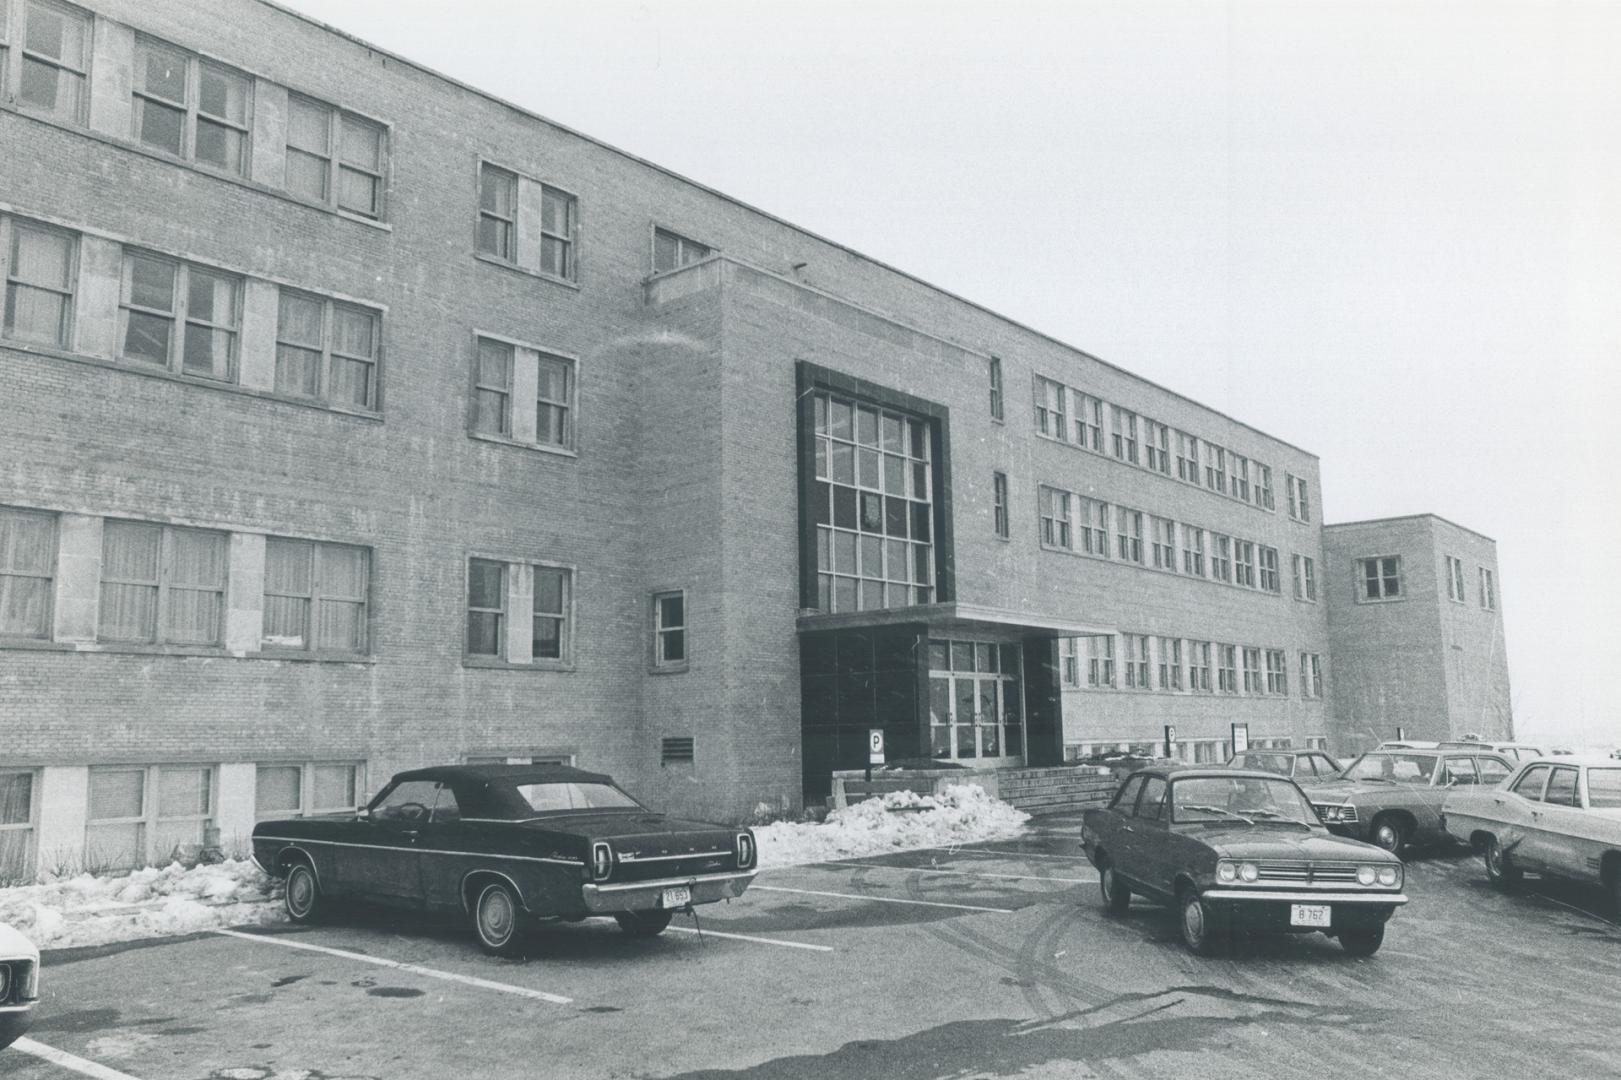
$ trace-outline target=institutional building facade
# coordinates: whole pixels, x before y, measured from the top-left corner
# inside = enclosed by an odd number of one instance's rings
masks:
[[[0,0],[0,618],[0,875],[143,863],[206,840],[239,841],[257,818],[349,808],[398,769],[451,760],[563,760],[610,773],[652,804],[722,818],[824,798],[832,770],[864,764],[869,728],[884,728],[891,756],[1036,766],[1178,734],[1177,754],[1220,759],[1231,723],[1247,723],[1252,740],[1336,745],[1336,655],[1361,655],[1337,631],[1314,455],[856,252],[267,2]]]

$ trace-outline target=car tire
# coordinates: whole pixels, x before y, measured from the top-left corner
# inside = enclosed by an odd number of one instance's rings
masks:
[[[670,924],[673,914],[671,910],[655,909],[615,913],[614,917],[625,934],[638,938],[650,938],[658,935]]]
[[[1116,872],[1110,859],[1105,857],[1099,865],[1099,887],[1105,909],[1109,914],[1120,915],[1128,911],[1131,899],[1131,892]]]
[[[301,861],[290,865],[285,881],[284,906],[289,919],[296,924],[308,924],[318,921],[324,915],[326,904],[315,871],[309,863]]]
[[[521,943],[522,909],[512,888],[504,882],[491,882],[480,889],[472,909],[473,928],[483,951],[491,955],[508,957],[517,955]]]
[[[1360,957],[1370,956],[1377,952],[1382,944],[1385,932],[1384,923],[1373,926],[1340,931],[1338,936],[1343,950],[1350,955]]]
[[[1488,881],[1500,890],[1507,891],[1519,884],[1523,877],[1523,871],[1512,864],[1510,857],[1503,849],[1495,836],[1487,837],[1483,852],[1483,860]]]
[[[1220,935],[1214,914],[1197,890],[1186,886],[1179,894],[1177,907],[1180,933],[1185,946],[1193,953],[1200,956],[1211,956],[1216,952]]]
[[[1406,830],[1399,818],[1392,815],[1379,815],[1371,822],[1370,841],[1377,846],[1393,854],[1400,855],[1407,842]]]

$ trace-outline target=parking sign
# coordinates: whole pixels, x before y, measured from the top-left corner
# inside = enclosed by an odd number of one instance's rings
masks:
[[[884,735],[883,728],[871,728],[869,732],[869,765],[883,765],[885,761]]]

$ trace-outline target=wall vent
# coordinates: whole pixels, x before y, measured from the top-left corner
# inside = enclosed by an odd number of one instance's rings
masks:
[[[674,763],[690,763],[694,761],[694,739],[690,737],[667,737],[662,740],[661,764],[666,765]]]

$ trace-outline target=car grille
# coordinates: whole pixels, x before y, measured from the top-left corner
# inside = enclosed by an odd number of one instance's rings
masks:
[[[1327,866],[1304,863],[1263,863],[1258,864],[1259,880],[1308,884],[1330,884],[1355,883],[1357,872],[1355,866]]]
[[[1327,812],[1331,807],[1339,810],[1341,816],[1337,819],[1336,824],[1347,823],[1357,823],[1358,817],[1355,806],[1336,804],[1313,804],[1313,808],[1324,821],[1329,820]]]
[[[730,851],[670,859],[665,858],[630,861],[616,861],[610,882],[629,882],[671,878],[680,878],[727,872],[736,869],[736,854]]]

